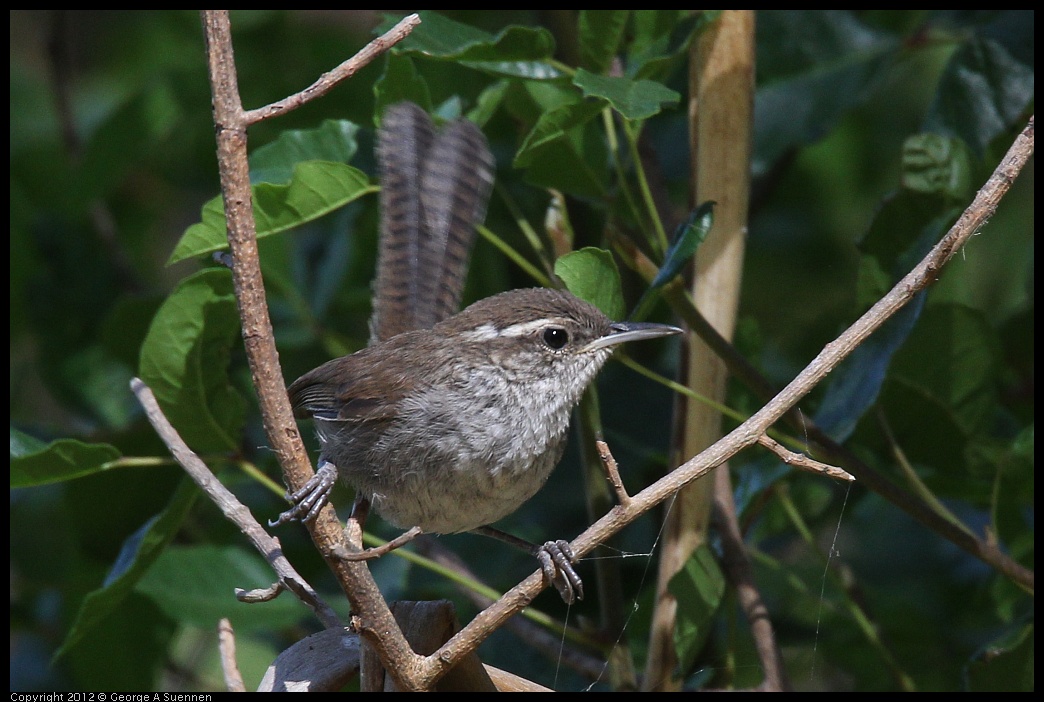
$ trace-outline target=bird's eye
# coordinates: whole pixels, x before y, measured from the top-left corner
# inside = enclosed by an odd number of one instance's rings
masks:
[[[545,344],[552,349],[558,350],[564,347],[569,342],[569,336],[565,329],[558,327],[550,327],[544,330],[542,337]]]

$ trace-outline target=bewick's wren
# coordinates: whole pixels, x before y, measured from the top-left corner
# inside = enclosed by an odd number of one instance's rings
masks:
[[[595,307],[566,292],[548,289],[513,290],[476,302],[460,313],[438,321],[449,303],[455,306],[464,280],[459,240],[466,236],[465,262],[475,221],[482,218],[493,164],[479,130],[459,121],[435,138],[427,116],[415,106],[400,103],[386,112],[379,149],[385,193],[382,200],[384,223],[373,328],[376,343],[353,354],[330,361],[297,379],[288,390],[297,415],[314,418],[322,450],[316,476],[292,497],[297,504],[277,520],[315,517],[339,476],[393,525],[436,533],[452,533],[482,529],[515,511],[543,485],[563,453],[572,409],[618,343],[680,332],[668,325],[613,322]],[[566,541],[533,548],[546,574],[567,601],[583,594]],[[402,229],[414,229],[406,243],[393,243]],[[431,220],[432,210],[439,213],[443,226]],[[426,250],[434,238],[440,251]],[[438,260],[434,270],[418,269]]]

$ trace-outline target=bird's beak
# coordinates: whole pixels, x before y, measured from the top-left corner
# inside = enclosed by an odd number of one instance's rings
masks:
[[[610,325],[610,333],[591,342],[582,348],[582,353],[631,341],[654,338],[682,333],[682,329],[669,325],[653,323],[631,322],[615,322]]]

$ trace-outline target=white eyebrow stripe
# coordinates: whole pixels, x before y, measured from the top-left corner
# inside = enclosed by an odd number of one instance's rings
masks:
[[[497,338],[516,338],[525,336],[542,329],[550,324],[563,324],[562,320],[557,319],[539,319],[515,324],[499,329],[489,322],[461,334],[467,341],[478,341],[491,340]]]
[[[553,324],[559,323],[558,320],[540,319],[511,325],[500,330],[500,336],[507,337],[521,337],[544,328],[550,323]]]
[[[500,335],[499,331],[492,323],[486,323],[478,327],[461,333],[462,338],[467,341],[483,341],[495,339]]]

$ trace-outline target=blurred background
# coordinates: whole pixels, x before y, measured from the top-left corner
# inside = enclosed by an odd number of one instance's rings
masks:
[[[287,598],[252,609],[232,602],[231,586],[259,587],[271,581],[262,563],[209,503],[186,501],[171,545],[94,619],[83,620],[88,595],[108,584],[133,539],[164,514],[182,479],[127,389],[155,313],[180,282],[210,264],[204,256],[165,265],[179,240],[219,189],[202,32],[198,12],[10,11],[11,333],[10,388],[12,463],[64,438],[117,447],[105,471],[11,490],[11,690],[222,690],[214,631],[219,616],[234,617],[241,668],[251,688],[277,652],[318,627],[306,610]],[[773,382],[782,386],[916,261],[934,221],[941,237],[947,212],[965,207],[1033,112],[1033,13],[1028,11],[758,12],[752,201],[737,346]],[[1032,689],[1033,596],[868,491],[785,470],[758,451],[733,463],[744,528],[793,682],[800,689]],[[844,417],[838,437],[867,462],[907,488],[928,494],[966,527],[995,539],[1023,565],[1033,568],[1034,174],[1031,160],[986,228],[947,267],[865,411]],[[371,195],[261,244],[271,311],[286,379],[366,344],[376,236],[376,198]],[[487,225],[504,243],[536,262],[517,220],[541,227],[553,187],[567,195],[577,247],[602,246],[620,194],[604,144],[586,154],[590,177],[570,192],[550,162],[515,168],[513,158],[532,123],[521,80],[461,62],[410,57],[441,115],[473,109],[498,81],[506,81],[504,98],[483,125],[499,164]],[[231,13],[240,89],[245,107],[259,107],[302,89],[368,43],[384,16],[371,11],[239,11]],[[604,429],[632,493],[668,470],[671,393],[615,363],[599,382]],[[251,152],[331,119],[354,123],[350,163],[371,176],[375,96],[391,68],[382,57],[320,100],[249,130]],[[668,233],[689,213],[686,50],[668,25],[660,81],[682,97],[642,126],[668,203]],[[679,672],[691,688],[756,685],[761,675],[734,601],[727,594],[705,621]],[[238,450],[208,457],[220,477],[264,520],[281,511],[282,498],[242,468],[249,464],[279,482],[278,469],[265,444],[239,343],[225,361],[243,402]],[[575,441],[545,490],[504,526],[529,539],[571,538],[586,526]],[[620,636],[641,668],[660,517],[655,512],[624,532],[616,548],[650,556],[621,561],[624,590],[639,605]],[[514,24],[554,37],[552,61],[579,65],[576,11],[446,11],[439,14],[491,36]],[[504,629],[481,648],[482,659],[558,689],[583,689],[595,680]],[[372,567],[387,599],[451,598],[465,621],[476,611],[453,583],[401,558],[386,557]],[[507,589],[533,570],[526,557],[467,535],[440,539],[494,588]],[[482,236],[474,254],[466,301],[536,281]],[[279,533],[291,561],[334,603],[340,597],[302,529]],[[943,165],[952,181],[912,197],[909,182],[921,157]],[[597,613],[596,597],[567,613],[551,592],[533,604],[583,629]],[[631,349],[638,361],[670,377],[678,363],[676,344]],[[760,405],[737,385],[728,405],[748,414]],[[643,283],[624,269],[624,290],[633,306]],[[812,416],[828,393],[824,386],[801,405]],[[914,479],[897,468],[896,449],[908,458]],[[678,13],[656,21],[689,27]],[[909,141],[926,132],[944,141]]]

